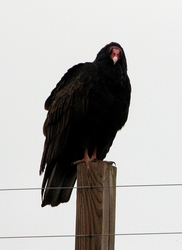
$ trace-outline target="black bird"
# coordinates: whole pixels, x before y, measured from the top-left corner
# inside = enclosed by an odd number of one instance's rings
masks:
[[[44,124],[43,131],[46,138],[45,141],[40,170],[40,175],[45,170],[42,186],[42,207],[46,205],[56,206],[69,200],[76,178],[76,165],[80,160],[84,160],[88,168],[89,162],[96,159],[103,160],[108,152],[116,135],[117,131],[121,129],[127,120],[130,102],[131,87],[129,78],[127,74],[127,65],[125,55],[121,46],[118,43],[112,42],[100,50],[93,62],[80,63],[70,68],[58,83],[51,93],[45,103],[45,108],[48,112],[47,117]],[[57,187],[63,187],[63,189],[58,189]],[[71,187],[66,190],[65,187]]]

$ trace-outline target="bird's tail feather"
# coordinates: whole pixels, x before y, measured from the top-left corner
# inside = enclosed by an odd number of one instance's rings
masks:
[[[70,198],[76,179],[76,175],[77,169],[76,171],[76,166],[71,166],[66,168],[61,168],[56,164],[53,169],[49,178],[46,177],[46,172],[44,178],[46,178],[43,182],[42,189],[43,187],[42,194],[42,204],[41,206],[43,207],[50,204],[52,206],[56,206],[60,204],[61,203],[68,202]]]

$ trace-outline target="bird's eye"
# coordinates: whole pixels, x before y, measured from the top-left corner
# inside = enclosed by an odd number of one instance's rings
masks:
[[[118,46],[110,46],[108,49],[107,53],[110,55],[114,56],[118,56],[118,54],[120,58],[122,53],[121,47],[120,49]]]

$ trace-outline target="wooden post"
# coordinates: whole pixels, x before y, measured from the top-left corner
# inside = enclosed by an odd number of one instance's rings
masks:
[[[77,167],[77,199],[76,222],[76,233],[75,246],[75,250],[114,250],[115,228],[115,209],[116,187],[116,167],[112,167],[112,163],[102,161],[90,162],[90,166],[89,170],[84,163],[80,163]]]

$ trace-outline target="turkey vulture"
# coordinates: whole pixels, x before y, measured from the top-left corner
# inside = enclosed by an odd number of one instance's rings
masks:
[[[47,117],[44,124],[43,131],[46,138],[40,168],[40,175],[45,170],[42,186],[42,207],[46,205],[56,206],[69,200],[76,178],[77,171],[76,164],[79,160],[83,159],[88,167],[91,160],[103,160],[108,152],[116,135],[117,131],[121,129],[127,120],[129,108],[131,88],[129,78],[127,74],[127,65],[125,55],[121,46],[118,43],[112,42],[100,50],[93,62],[80,63],[70,68],[58,83],[51,93],[45,103],[45,108],[48,112]]]

